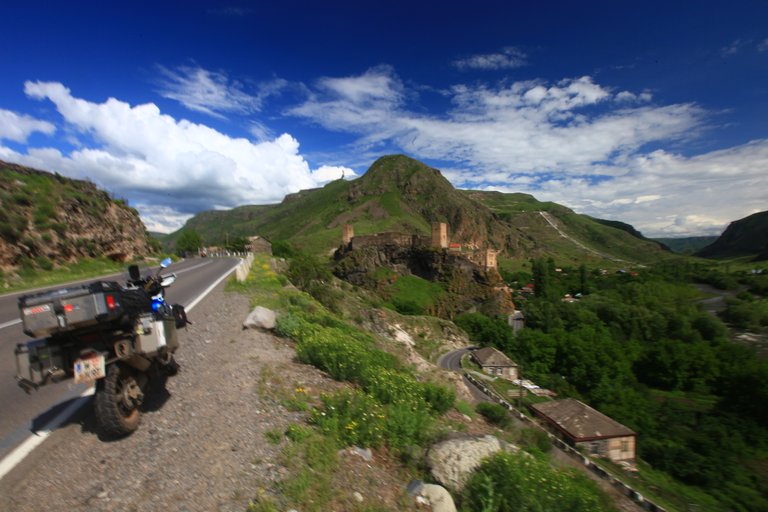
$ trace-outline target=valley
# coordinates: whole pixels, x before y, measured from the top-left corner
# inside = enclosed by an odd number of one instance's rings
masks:
[[[665,510],[754,510],[768,509],[765,475],[760,470],[768,455],[768,434],[762,405],[768,397],[766,360],[755,353],[768,327],[767,284],[758,249],[725,262],[677,255],[623,223],[590,218],[553,203],[540,202],[531,196],[455,189],[439,171],[400,154],[379,158],[363,177],[289,195],[281,203],[200,213],[162,240],[165,251],[206,249],[208,255],[251,247],[251,237],[263,241],[258,250],[267,250],[244,283],[230,285],[230,291],[278,312],[278,334],[293,345],[298,363],[316,367],[334,383],[309,395],[297,390],[283,401],[303,412],[295,427],[261,434],[313,466],[312,451],[358,445],[371,448],[397,475],[435,479],[423,470],[430,446],[455,436],[481,432],[509,440],[535,458],[552,447],[546,437],[496,422],[498,418],[478,405],[459,377],[437,368],[439,356],[465,346],[495,348],[520,367],[525,377],[552,392],[552,397],[524,393],[522,412],[531,415],[535,404],[566,399],[580,400],[637,433],[636,474],[609,465]],[[270,481],[268,490],[248,506],[251,512],[268,512],[280,507],[343,502],[348,510],[357,510],[331,482],[338,478],[336,462],[322,469],[328,490],[298,484],[307,477],[303,467],[281,461],[282,477]],[[594,508],[609,511],[617,507],[578,477],[558,474]],[[27,222],[24,236],[54,239],[43,224],[34,224],[35,202],[15,215]],[[476,481],[471,495],[455,489],[456,502],[466,510],[484,492]],[[7,266],[5,277],[22,280],[24,265]],[[494,471],[508,472],[512,459],[499,456]],[[71,254],[59,260],[48,256],[52,267],[66,268]],[[519,392],[512,383],[500,383],[501,394]],[[24,245],[26,261],[37,261],[32,245]],[[533,493],[540,507],[547,497]],[[550,474],[542,465],[530,470]],[[114,253],[104,246],[101,257]],[[501,484],[492,493],[506,492]]]

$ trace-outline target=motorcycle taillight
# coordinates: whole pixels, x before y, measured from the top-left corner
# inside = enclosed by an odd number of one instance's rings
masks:
[[[114,296],[110,295],[105,296],[107,307],[110,311],[115,309],[117,305]]]

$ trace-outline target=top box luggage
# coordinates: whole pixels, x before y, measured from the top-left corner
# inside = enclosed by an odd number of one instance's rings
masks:
[[[87,285],[63,288],[51,291],[20,297],[18,304],[25,334],[34,337],[45,337],[103,323],[109,323],[120,319],[126,311],[122,303],[124,291],[116,282],[101,281]]]

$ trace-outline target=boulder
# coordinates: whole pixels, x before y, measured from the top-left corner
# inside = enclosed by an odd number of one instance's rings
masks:
[[[243,328],[271,330],[275,328],[276,324],[276,316],[274,311],[258,305],[247,317],[243,324]]]
[[[502,450],[517,451],[517,447],[508,444],[491,435],[483,436],[464,436],[443,441],[432,446],[427,453],[427,462],[435,479],[453,491],[461,491],[472,473],[481,463],[483,459]]]
[[[409,494],[415,497],[417,505],[429,507],[432,512],[456,512],[457,510],[453,499],[450,493],[442,486],[433,484],[426,484],[420,481],[413,481],[408,487]]]

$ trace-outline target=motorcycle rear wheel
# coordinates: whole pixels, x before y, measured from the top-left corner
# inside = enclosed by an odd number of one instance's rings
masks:
[[[143,394],[133,373],[128,367],[113,363],[107,369],[107,375],[97,383],[94,405],[97,421],[105,433],[115,436],[124,436],[133,432],[138,428],[141,417],[139,407],[143,398]]]

